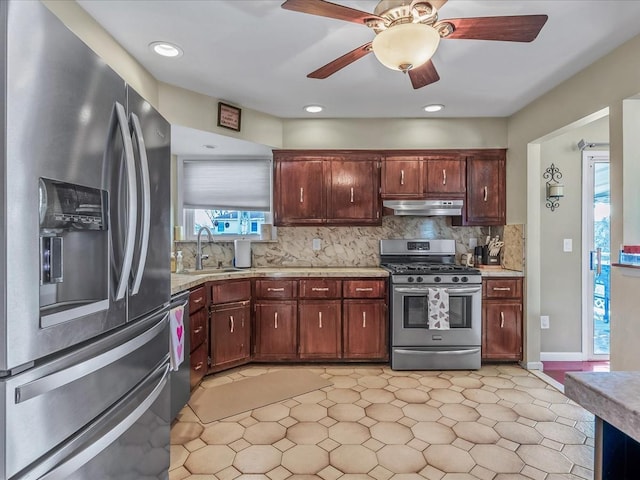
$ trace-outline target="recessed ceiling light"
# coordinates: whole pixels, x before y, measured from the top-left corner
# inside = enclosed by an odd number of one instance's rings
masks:
[[[431,112],[429,113],[436,112],[437,112],[443,109],[444,107],[444,105],[438,104],[430,104],[432,105],[428,105],[423,108],[426,112]]]
[[[162,56],[175,58],[183,55],[183,50],[178,46],[174,44],[168,42],[160,41],[156,41],[149,44],[149,48],[155,53]]]
[[[319,105],[308,105],[304,107],[304,110],[309,113],[318,113],[324,110],[324,107],[323,107]]]

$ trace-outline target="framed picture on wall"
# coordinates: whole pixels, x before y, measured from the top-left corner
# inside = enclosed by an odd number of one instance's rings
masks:
[[[218,102],[218,116],[217,125],[221,127],[227,128],[236,131],[240,131],[241,125],[241,110],[240,108],[229,105],[222,102]]]

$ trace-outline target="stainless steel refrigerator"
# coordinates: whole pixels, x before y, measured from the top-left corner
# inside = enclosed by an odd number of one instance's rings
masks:
[[[169,323],[170,275],[169,270],[170,126],[157,112],[37,0],[0,1],[0,91],[3,113],[0,117],[0,188],[0,413],[0,479],[166,479],[169,473]]]

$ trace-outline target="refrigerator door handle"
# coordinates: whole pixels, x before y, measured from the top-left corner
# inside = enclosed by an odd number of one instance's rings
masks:
[[[168,361],[164,363],[150,375],[144,383],[147,384],[159,377],[155,386],[146,398],[121,420],[108,422],[109,414],[127,407],[124,401],[117,404],[100,418],[92,425],[78,433],[75,437],[65,444],[57,451],[48,457],[48,461],[58,461],[66,459],[63,463],[58,464],[50,471],[50,464],[42,464],[24,475],[16,477],[16,480],[64,480],[101,453],[138,421],[160,396],[168,381],[169,367]],[[135,400],[135,391],[128,399],[130,403]],[[95,439],[96,429],[101,433],[107,431],[99,437]],[[136,391],[141,390],[145,385],[141,385]],[[45,472],[42,476],[42,470],[46,468]]]
[[[166,321],[161,321],[144,333],[121,345],[93,357],[89,360],[68,367],[15,388],[15,403],[18,404],[26,401],[63,386],[101,369],[114,362],[128,355],[154,339],[157,335],[161,334],[165,326]],[[169,312],[165,312],[157,316],[167,317]]]
[[[148,160],[146,152],[146,148],[139,119],[136,114],[132,113],[130,115],[132,129],[137,141],[140,161],[140,170],[142,189],[142,219],[141,223],[142,227],[139,259],[135,274],[131,292],[131,295],[136,295],[139,291],[140,286],[144,272],[148,250],[150,226],[150,180]]]
[[[127,211],[124,254],[120,278],[118,282],[115,299],[120,300],[124,298],[127,292],[128,282],[132,266],[134,253],[137,209],[137,191],[135,167],[135,160],[133,151],[132,140],[129,131],[126,113],[124,108],[119,102],[115,102],[115,107],[118,124],[123,140],[126,172],[127,178],[127,197],[128,204]]]

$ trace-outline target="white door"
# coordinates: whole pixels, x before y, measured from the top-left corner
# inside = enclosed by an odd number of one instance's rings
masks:
[[[609,151],[583,151],[583,167],[583,350],[586,360],[608,360],[610,341],[610,313],[609,309],[611,256],[610,255],[610,192],[609,169]]]

